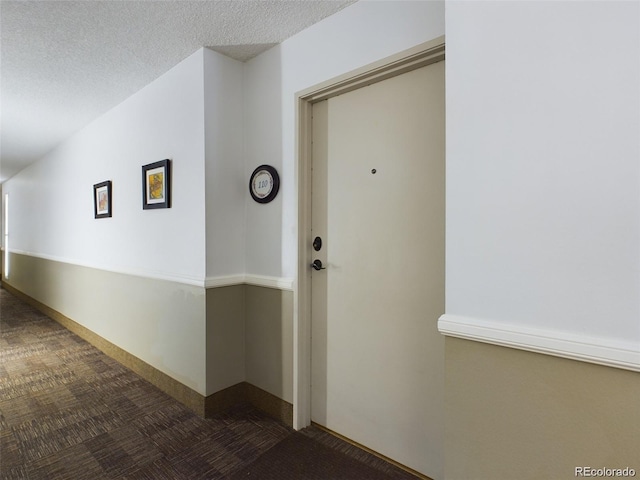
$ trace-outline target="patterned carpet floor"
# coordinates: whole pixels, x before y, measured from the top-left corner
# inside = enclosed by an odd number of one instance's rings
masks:
[[[0,289],[0,479],[147,479],[151,480],[182,479],[334,479],[403,480],[415,477],[314,427],[296,432],[249,406],[240,406],[209,419],[204,419],[37,310],[19,300],[4,289]]]

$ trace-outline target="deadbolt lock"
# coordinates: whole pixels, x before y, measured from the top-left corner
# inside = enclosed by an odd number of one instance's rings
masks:
[[[319,251],[322,247],[322,241],[321,237],[317,236],[316,236],[312,244],[315,251]]]

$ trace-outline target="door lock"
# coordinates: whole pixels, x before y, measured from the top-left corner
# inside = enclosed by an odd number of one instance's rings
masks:
[[[318,271],[326,269],[326,267],[323,267],[322,261],[318,259],[317,259],[312,262],[311,267]]]
[[[315,251],[319,251],[322,247],[322,241],[321,237],[317,236],[316,236],[312,244]]]

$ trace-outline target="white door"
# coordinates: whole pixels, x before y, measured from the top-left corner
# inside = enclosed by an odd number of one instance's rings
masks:
[[[313,105],[312,190],[312,237],[320,237],[323,245],[314,253],[324,269],[312,273],[312,420],[432,478],[441,478],[443,469],[444,365],[444,340],[437,330],[437,318],[444,313],[444,167],[444,60]]]

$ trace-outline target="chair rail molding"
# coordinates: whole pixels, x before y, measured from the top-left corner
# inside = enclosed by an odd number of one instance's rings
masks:
[[[205,286],[202,278],[180,274],[133,267],[119,266],[114,267],[86,262],[59,256],[14,249],[10,249],[9,253],[32,257],[45,260],[104,271],[113,273],[133,276],[151,279],[168,281],[181,284],[201,287]]]
[[[557,331],[548,329],[536,328],[471,317],[444,314],[438,319],[438,331],[446,336],[454,337],[545,354],[612,367],[640,372],[640,344]]]
[[[204,283],[205,288],[213,288],[236,285],[243,284],[273,288],[283,290],[293,290],[293,278],[279,277],[251,274],[239,274],[234,275],[211,277],[207,277]]]
[[[244,284],[287,290],[293,290],[293,278],[260,275],[243,273],[219,276],[210,276],[205,278],[190,276],[167,272],[162,272],[145,269],[122,266],[112,267],[85,262],[58,256],[14,249],[10,249],[8,253],[32,257],[50,261],[62,263],[114,273],[151,279],[169,281],[175,283],[207,288],[213,288]]]

